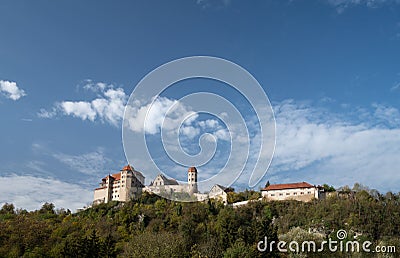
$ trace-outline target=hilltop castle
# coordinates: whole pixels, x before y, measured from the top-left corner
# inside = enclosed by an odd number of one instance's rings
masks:
[[[141,172],[137,171],[131,166],[127,165],[117,173],[103,177],[99,187],[94,190],[94,199],[93,204],[106,203],[110,201],[118,201],[125,202],[133,198],[137,198],[144,192],[150,192],[158,194],[162,192],[173,193],[187,193],[191,196],[193,196],[198,200],[204,200],[209,196],[206,194],[202,194],[198,192],[197,179],[197,169],[191,166],[188,170],[188,184],[180,184],[174,179],[170,179],[162,174],[157,175],[155,179],[151,182],[149,186],[145,186],[145,178]]]
[[[163,195],[185,193],[192,198],[202,201],[208,199],[219,199],[226,205],[228,202],[228,193],[232,189],[217,184],[212,187],[208,194],[199,192],[197,183],[198,173],[196,167],[190,167],[188,170],[188,178],[187,184],[180,184],[174,179],[168,178],[162,174],[157,175],[153,181],[147,187],[145,184],[145,178],[142,173],[136,170],[132,166],[128,165],[121,169],[119,173],[110,174],[102,179],[99,187],[94,190],[94,199],[93,204],[106,203],[113,201],[125,202],[140,197],[143,192],[149,192]],[[295,200],[306,202],[316,199],[323,199],[327,196],[324,190],[321,186],[316,186],[305,182],[300,183],[282,184],[271,185],[261,190],[262,198],[268,201]],[[249,201],[233,204],[235,206],[242,205]]]
[[[145,183],[145,178],[141,172],[137,171],[129,165],[128,165],[123,168],[117,173],[103,177],[99,187],[95,189],[94,194],[94,204],[105,203],[112,201],[122,201],[124,202],[129,200],[132,198],[136,198],[140,196]]]

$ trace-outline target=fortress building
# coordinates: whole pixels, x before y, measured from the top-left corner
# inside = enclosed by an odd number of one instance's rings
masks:
[[[319,186],[312,185],[306,182],[298,182],[300,183],[278,184],[274,184],[267,187],[261,190],[262,196],[268,200],[295,200],[307,202],[316,199],[321,199],[325,198],[325,194],[323,188]]]
[[[169,178],[162,174],[157,175],[153,181],[147,186],[145,186],[145,178],[141,172],[137,171],[131,166],[127,165],[117,173],[102,178],[100,185],[94,192],[94,199],[93,204],[106,203],[113,201],[127,202],[131,199],[135,199],[141,196],[142,192],[149,192],[157,194],[170,194],[187,193],[192,198],[202,201],[209,199],[215,199],[220,201],[227,206],[228,202],[228,193],[232,191],[232,188],[228,188],[217,184],[212,187],[208,193],[200,193],[198,189],[198,172],[196,167],[189,167],[188,174],[187,184],[179,184],[177,180]],[[326,195],[323,187],[310,184],[306,182],[298,182],[300,183],[278,184],[273,184],[261,190],[262,197],[268,201],[295,200],[306,202],[316,199],[324,199]],[[234,207],[248,203],[248,201],[238,203],[234,203]]]
[[[232,188],[229,188],[216,184],[211,189],[208,195],[208,198],[211,199],[216,199],[222,201],[226,206],[228,203],[228,192],[232,192]]]
[[[106,203],[114,201],[126,202],[133,198],[134,199],[138,198],[143,192],[151,192],[156,194],[165,193],[169,194],[180,193],[186,193],[200,201],[203,201],[209,198],[217,198],[223,200],[226,205],[226,191],[212,191],[211,197],[208,194],[200,193],[198,189],[198,173],[196,167],[190,167],[187,172],[188,174],[187,184],[179,184],[176,179],[168,178],[162,174],[157,175],[153,181],[147,186],[145,186],[145,178],[141,172],[137,171],[131,166],[127,164],[120,172],[103,177],[99,187],[94,190],[94,200],[93,204]],[[223,186],[218,186],[222,189],[226,189]]]
[[[198,193],[197,182],[197,169],[194,167],[190,167],[188,170],[188,184],[184,184],[182,185],[178,183],[175,179],[170,179],[162,174],[157,175],[155,179],[150,184],[150,185],[145,187],[143,191],[152,192],[157,194],[161,192],[172,193],[176,192],[177,193],[188,193],[191,195]]]
[[[119,201],[126,202],[132,198],[136,198],[140,196],[145,182],[145,178],[141,172],[137,171],[129,165],[127,165],[117,173],[104,177],[101,182],[98,188],[95,189],[94,194],[94,204],[105,203],[112,201]]]

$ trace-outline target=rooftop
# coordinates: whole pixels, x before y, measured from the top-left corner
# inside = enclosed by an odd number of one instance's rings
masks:
[[[265,191],[276,190],[292,189],[299,188],[309,188],[314,187],[314,186],[306,182],[300,182],[298,183],[279,184],[275,184],[271,185],[261,190]]]
[[[134,170],[133,167],[128,164],[128,165],[122,168],[121,171],[133,171]]]
[[[170,179],[163,175],[164,174],[160,174],[155,178],[160,177],[161,177],[164,182],[164,185],[179,185],[179,184],[176,180],[172,178]],[[154,184],[154,182],[151,182],[150,186],[153,186]]]
[[[197,172],[197,171],[196,167],[190,167],[188,170],[188,172]]]

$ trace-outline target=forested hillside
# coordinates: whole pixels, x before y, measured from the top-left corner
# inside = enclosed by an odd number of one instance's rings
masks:
[[[337,230],[344,229],[349,233],[347,239],[353,239],[357,233],[357,241],[369,240],[376,244],[391,244],[397,247],[397,254],[400,250],[400,195],[391,193],[383,194],[364,190],[360,190],[354,195],[343,196],[339,197],[335,196],[322,200],[306,203],[294,201],[269,202],[263,201],[255,201],[243,206],[236,208],[212,201],[201,203],[182,203],[169,201],[154,195],[145,194],[138,200],[123,204],[114,202],[96,206],[75,214],[62,210],[56,210],[52,204],[46,203],[40,210],[29,212],[22,210],[15,210],[13,204],[5,204],[0,211],[0,257],[177,257],[283,257],[297,255],[280,253],[276,249],[272,252],[259,252],[256,244],[267,236],[268,241],[282,239],[286,241],[313,239],[320,241],[329,237],[334,237]],[[349,254],[324,252],[318,253],[308,253],[307,257],[348,257]],[[351,257],[375,257],[374,254],[352,253]],[[229,198],[238,198],[241,194],[237,194]],[[249,197],[257,195],[246,193]]]

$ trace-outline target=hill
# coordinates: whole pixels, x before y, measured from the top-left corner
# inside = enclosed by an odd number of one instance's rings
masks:
[[[29,212],[22,210],[15,210],[13,204],[5,204],[0,211],[0,257],[186,257],[285,257],[294,254],[280,253],[276,249],[266,252],[257,251],[257,244],[267,237],[268,241],[316,239],[318,241],[334,237],[339,229],[348,231],[347,240],[353,240],[355,235],[358,241],[369,240],[375,245],[389,244],[400,249],[400,194],[387,193],[382,194],[361,189],[353,195],[343,196],[334,196],[326,199],[311,202],[285,201],[268,202],[264,200],[251,202],[247,205],[236,208],[212,201],[201,203],[180,203],[163,199],[155,195],[145,194],[138,200],[123,203],[113,202],[99,205],[75,214],[67,210],[55,210],[55,206],[46,202],[40,210]],[[349,257],[346,253],[333,253],[328,250],[317,253],[308,253],[307,257]],[[362,253],[362,257],[368,256],[373,257],[377,254]],[[361,254],[353,254],[354,258]]]

